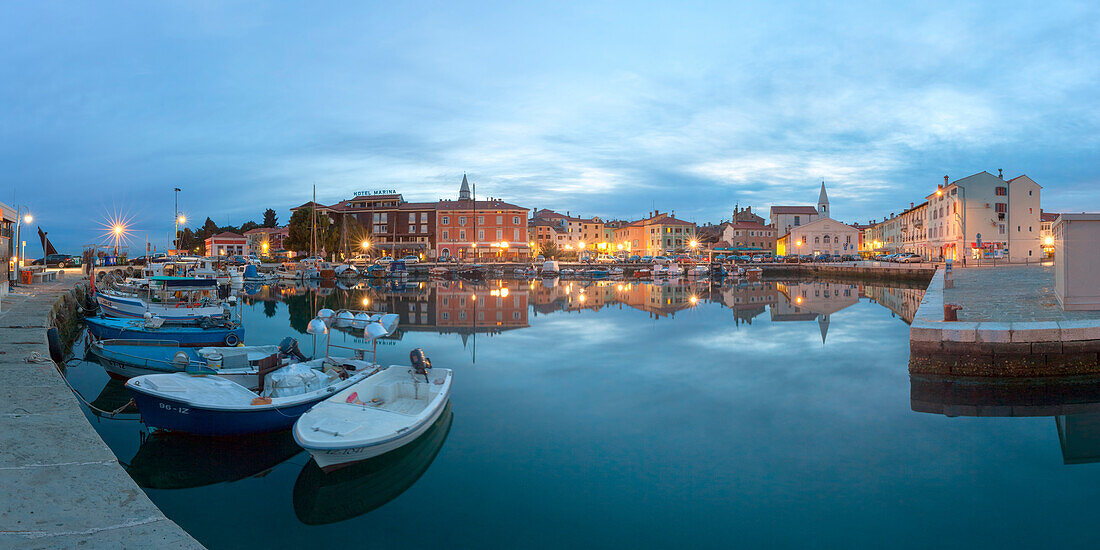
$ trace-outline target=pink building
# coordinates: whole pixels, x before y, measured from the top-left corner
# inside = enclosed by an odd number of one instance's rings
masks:
[[[242,255],[246,254],[247,244],[247,238],[240,234],[229,232],[224,232],[205,239],[206,256],[223,256]]]

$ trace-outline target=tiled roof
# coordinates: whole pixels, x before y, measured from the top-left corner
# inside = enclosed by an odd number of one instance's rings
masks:
[[[238,239],[244,239],[245,237],[237,233],[231,232],[223,232],[218,234],[211,237],[211,238],[224,239],[231,239],[229,238]]]
[[[812,206],[772,206],[770,210],[771,214],[819,214],[816,208]]]
[[[645,221],[649,224],[674,225],[694,225],[693,223],[678,219],[668,214],[660,214]]]
[[[475,208],[482,210],[500,209],[503,210],[521,210],[526,211],[530,209],[497,200],[489,201],[482,201],[456,200],[454,201],[438,201],[435,206],[441,210],[471,210]]]
[[[413,210],[434,209],[438,203],[434,202],[407,202],[400,204],[398,208],[404,210]]]
[[[1051,222],[1056,221],[1060,214],[1061,213],[1054,213],[1040,212],[1041,221],[1046,222]]]

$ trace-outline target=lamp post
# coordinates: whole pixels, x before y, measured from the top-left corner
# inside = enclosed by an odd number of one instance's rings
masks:
[[[179,246],[179,237],[178,226],[186,221],[184,217],[180,215],[178,208],[178,193],[182,190],[176,186],[174,189],[174,226],[173,241],[172,245],[174,250],[178,250]]]
[[[802,240],[798,240],[797,242],[796,240],[796,250],[798,254],[798,263],[802,263],[801,254],[801,248],[803,244]]]
[[[29,209],[25,206],[16,206],[17,237],[14,249],[16,255],[16,259],[14,267],[14,273],[17,282],[19,279],[20,269],[23,262],[24,262],[25,246],[22,245],[21,232],[21,227],[22,223],[30,224],[33,220],[33,216],[29,213]]]

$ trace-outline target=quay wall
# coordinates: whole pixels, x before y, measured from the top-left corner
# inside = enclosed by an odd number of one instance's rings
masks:
[[[930,282],[910,328],[910,373],[974,377],[1040,377],[1100,374],[1100,321],[982,322],[944,321],[943,310],[944,271],[939,270]]]
[[[56,327],[69,346],[82,327],[80,304],[86,291],[86,283],[62,280],[56,283],[23,287],[27,292],[5,296],[5,311],[0,316],[0,485],[6,488],[0,499],[0,548],[149,548],[202,549],[201,545],[160,511],[120,465],[116,457],[87,420],[58,366],[50,358],[46,329]]]

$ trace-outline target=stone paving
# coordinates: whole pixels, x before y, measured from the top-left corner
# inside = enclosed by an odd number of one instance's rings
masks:
[[[193,538],[164,516],[119,464],[117,459],[90,424],[57,367],[50,359],[46,340],[47,318],[57,300],[71,289],[79,275],[73,274],[64,281],[21,287],[0,302],[0,488],[0,549],[76,548],[203,548]],[[45,360],[33,362],[26,360],[36,351]]]
[[[956,303],[963,307],[958,313],[958,321],[969,322],[992,321],[1000,322],[1063,321],[1100,320],[1100,311],[1062,311],[1054,292],[1054,267],[1033,265],[1028,266],[1018,265],[993,267],[953,269],[954,288],[943,288],[944,303]]]

